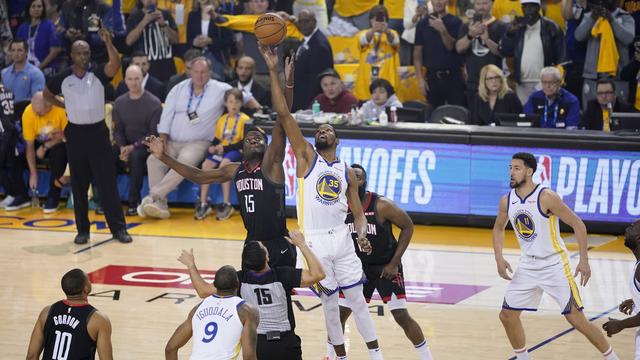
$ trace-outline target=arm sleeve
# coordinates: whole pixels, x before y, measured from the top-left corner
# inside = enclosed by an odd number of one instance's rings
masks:
[[[33,73],[34,75],[32,79],[31,86],[31,94],[34,94],[39,91],[43,91],[45,87],[45,79],[44,75],[37,67]]]
[[[283,266],[285,267],[277,267],[276,271],[278,278],[278,280],[282,283],[286,290],[290,291],[292,288],[300,287],[302,274],[302,269],[299,269],[291,267]]]
[[[414,44],[422,46],[423,46],[427,44],[424,44],[424,28],[426,25],[426,19],[422,19],[417,23],[416,27],[416,31]]]
[[[96,66],[93,70],[93,71],[95,75],[100,81],[105,88],[106,89],[109,85],[110,87],[111,78],[106,75],[104,71],[106,64],[103,63]]]
[[[591,12],[589,12],[584,15],[582,20],[579,25],[575,28],[574,36],[577,41],[585,41],[590,37],[590,33],[592,28],[595,23],[591,15]]]
[[[624,14],[619,18],[623,21],[619,22],[615,19],[611,24],[615,39],[625,45],[629,45],[633,41],[635,34],[635,22],[632,16],[628,14]]]

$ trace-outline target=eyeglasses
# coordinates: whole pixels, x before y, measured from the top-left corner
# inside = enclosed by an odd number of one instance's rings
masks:
[[[495,76],[491,77],[487,77],[486,76],[485,81],[494,81],[503,79],[499,76]]]
[[[598,96],[613,95],[614,93],[614,91],[603,91],[601,92],[596,92],[597,97]]]
[[[559,81],[555,80],[551,81],[541,81],[541,84],[544,85],[554,86],[559,84]]]

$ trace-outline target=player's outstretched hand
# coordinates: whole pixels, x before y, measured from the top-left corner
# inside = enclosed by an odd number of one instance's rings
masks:
[[[610,318],[609,316],[609,321],[603,324],[602,327],[605,332],[606,332],[608,337],[613,337],[611,336],[623,330],[623,327],[620,320],[614,319]]]
[[[145,138],[144,142],[142,143],[148,147],[148,151],[153,154],[156,158],[160,158],[161,156],[164,152],[164,141],[160,138],[152,135]]]
[[[577,277],[579,273],[580,275],[580,282],[581,286],[586,286],[587,283],[591,276],[591,272],[590,267],[588,261],[586,261],[580,260],[576,268],[575,272],[574,277]]]
[[[195,259],[193,253],[193,248],[188,251],[182,249],[181,255],[178,257],[178,261],[180,262],[187,267],[195,266]]]
[[[273,48],[259,44],[259,49],[270,71],[271,70],[277,70],[278,60],[277,51],[277,47]]]
[[[503,258],[498,258],[500,259],[496,259],[497,267],[498,272],[500,277],[507,280],[511,280],[512,279],[509,274],[513,274],[513,271],[509,263]]]
[[[634,303],[633,299],[625,299],[619,306],[619,311],[627,315],[631,315],[632,311],[633,311]]]
[[[289,231],[289,236],[285,236],[285,239],[290,243],[298,248],[306,244],[304,235],[299,231],[297,230],[292,230],[294,231]]]

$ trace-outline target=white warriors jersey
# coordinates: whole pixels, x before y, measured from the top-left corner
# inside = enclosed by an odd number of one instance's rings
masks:
[[[630,290],[632,295],[632,299],[634,303],[632,314],[634,316],[640,312],[640,282],[636,278],[636,272],[640,261],[637,261],[633,269],[633,272],[631,278]]]
[[[298,179],[297,213],[299,227],[304,231],[322,230],[346,226],[345,221],[348,209],[346,193],[348,185],[347,172],[348,166],[344,161],[338,160],[329,164],[316,152],[316,158],[306,176]]]
[[[520,244],[521,250],[524,255],[543,258],[556,254],[566,253],[567,249],[560,235],[559,225],[559,221],[556,215],[547,215],[543,213],[540,203],[540,194],[545,188],[538,184],[532,192],[524,198],[520,198],[514,189],[511,190],[507,199],[508,215],[517,238]]]
[[[238,308],[245,302],[238,296],[220,297],[213,295],[204,299],[198,307],[192,318],[192,328],[193,334],[192,338],[193,346],[191,360],[222,360],[237,359],[240,352],[240,340],[243,329],[243,325],[238,314]]]

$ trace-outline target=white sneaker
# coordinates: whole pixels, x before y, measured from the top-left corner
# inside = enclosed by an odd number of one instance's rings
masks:
[[[0,201],[0,209],[3,209],[10,205],[14,200],[15,199],[13,196],[7,195],[1,203]]]
[[[144,212],[147,216],[162,219],[166,219],[170,217],[170,213],[167,205],[165,200],[159,200],[157,201],[153,201],[143,206]]]
[[[137,207],[136,209],[139,216],[143,218],[147,216],[144,210],[144,206],[147,204],[152,203],[153,201],[152,197],[149,195],[143,198],[141,202]]]

